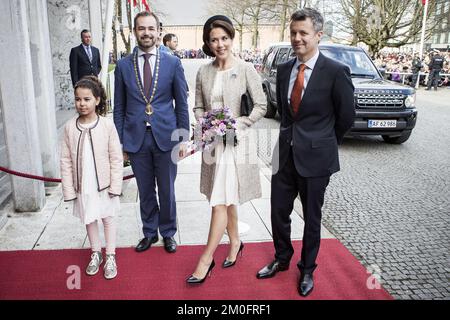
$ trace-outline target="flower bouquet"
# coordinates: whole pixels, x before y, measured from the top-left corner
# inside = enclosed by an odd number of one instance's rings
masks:
[[[197,149],[204,150],[209,150],[221,141],[226,145],[231,143],[235,146],[237,145],[236,132],[236,121],[233,117],[230,109],[226,107],[222,108],[216,109],[206,113],[200,118],[194,129],[194,137],[193,142]]]

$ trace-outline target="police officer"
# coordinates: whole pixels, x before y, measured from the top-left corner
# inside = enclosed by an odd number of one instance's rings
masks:
[[[422,62],[421,61],[418,53],[415,53],[414,58],[412,61],[412,67],[411,65],[412,72],[412,76],[411,87],[415,87],[416,85],[418,76],[422,66]]]
[[[426,89],[424,90],[430,90],[434,82],[434,89],[437,90],[438,81],[440,77],[440,71],[441,71],[443,67],[444,59],[443,57],[439,55],[439,51],[435,49],[433,50],[434,54],[430,62],[429,67],[430,72],[429,77],[428,85]]]

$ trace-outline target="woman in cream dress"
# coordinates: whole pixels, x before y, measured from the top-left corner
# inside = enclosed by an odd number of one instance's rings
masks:
[[[232,267],[236,262],[238,253],[242,253],[244,245],[239,239],[237,210],[237,206],[250,200],[261,197],[261,189],[259,177],[259,168],[254,156],[252,161],[250,154],[248,139],[246,130],[266,114],[266,100],[261,84],[261,79],[252,65],[234,57],[232,51],[235,31],[229,18],[222,16],[213,16],[204,24],[203,37],[204,44],[203,49],[206,54],[216,58],[212,62],[202,66],[198,72],[196,82],[196,97],[194,112],[197,120],[202,117],[204,113],[218,108],[229,107],[237,123],[237,133],[238,145],[218,143],[214,149],[203,153],[201,173],[200,190],[208,199],[212,208],[210,228],[206,247],[198,262],[195,271],[186,281],[190,283],[202,283],[215,265],[213,255],[226,229],[230,242],[228,254],[222,264],[223,268]],[[247,91],[251,94],[254,104],[254,108],[249,116],[241,116],[240,111],[241,95]]]

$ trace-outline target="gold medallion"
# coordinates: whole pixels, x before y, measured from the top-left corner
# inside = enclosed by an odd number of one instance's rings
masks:
[[[147,113],[145,114],[152,115],[153,113],[153,108],[149,102],[146,106],[145,112]]]
[[[142,86],[142,83],[139,78],[138,65],[137,61],[138,57],[138,51],[139,50],[135,49],[134,60],[134,69],[136,78],[136,82],[137,84],[142,97],[146,104],[145,111],[146,114],[150,116],[154,113],[154,110],[151,104],[155,96],[158,82],[160,65],[160,57],[159,50],[157,50],[156,59],[156,73],[154,79],[154,83],[150,98],[149,98],[144,94],[144,90]]]

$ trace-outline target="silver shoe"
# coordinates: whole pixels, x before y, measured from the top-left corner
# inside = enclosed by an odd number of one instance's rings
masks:
[[[104,277],[109,280],[115,278],[117,275],[117,267],[115,258],[115,254],[107,254],[106,257],[106,262],[104,266]]]
[[[102,255],[101,252],[98,252],[96,251],[91,254],[91,259],[86,269],[86,274],[91,276],[97,274],[98,271],[100,266],[103,261]]]

